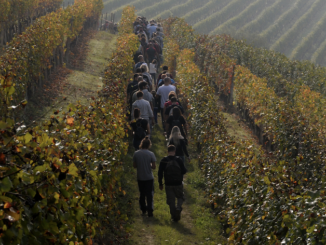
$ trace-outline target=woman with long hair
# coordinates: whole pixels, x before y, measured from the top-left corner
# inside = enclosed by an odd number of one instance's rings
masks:
[[[188,153],[185,139],[181,134],[180,130],[178,126],[174,126],[172,129],[169,139],[168,145],[174,145],[176,148],[176,153],[175,155],[179,157],[185,162],[185,154],[190,161],[189,153]]]
[[[178,126],[180,130],[182,136],[186,139],[187,132],[186,121],[182,115],[181,114],[181,110],[177,107],[175,107],[172,109],[173,115],[168,117],[168,119],[166,122],[166,132],[168,132],[167,136],[168,135],[170,135],[173,127],[176,126]]]

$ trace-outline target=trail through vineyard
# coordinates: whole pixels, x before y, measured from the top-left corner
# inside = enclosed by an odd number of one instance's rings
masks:
[[[160,191],[158,183],[157,169],[153,171],[155,184],[154,205],[154,217],[150,218],[141,215],[138,202],[139,194],[136,179],[136,171],[134,171],[133,180],[128,183],[129,193],[134,193],[132,216],[133,228],[131,240],[131,244],[166,244],[170,245],[179,244],[227,244],[227,239],[223,236],[227,227],[222,227],[211,208],[211,204],[207,202],[205,190],[205,179],[200,169],[198,158],[199,155],[195,146],[190,138],[190,143],[189,150],[191,158],[191,162],[187,161],[186,166],[188,172],[185,176],[184,184],[186,201],[183,205],[182,218],[178,223],[171,221],[169,207],[166,203],[165,191]],[[226,125],[231,135],[238,139],[243,139],[256,141],[247,127],[245,123],[241,122],[235,114],[226,112],[222,112],[226,120]],[[154,153],[157,159],[157,165],[163,157],[167,155],[166,148],[166,143],[161,124],[155,126],[154,132],[151,138],[153,144],[151,149]],[[132,166],[132,157],[134,150],[131,144],[127,158],[128,166]],[[223,111],[224,109],[222,102],[218,105]]]
[[[108,32],[86,31],[78,40],[76,46],[72,49],[71,62],[67,67],[61,67],[55,72],[51,74],[44,86],[40,91],[36,91],[36,95],[29,102],[26,108],[24,115],[26,121],[31,121],[43,118],[49,118],[52,114],[59,115],[62,109],[66,108],[67,105],[79,101],[83,104],[87,103],[91,98],[96,96],[98,91],[102,88],[102,80],[104,76],[104,71],[112,52],[115,50],[117,36]]]
[[[190,152],[194,152],[191,156],[192,160],[186,163],[186,167],[188,172],[185,177],[184,183],[185,189],[185,196],[186,200],[183,206],[182,217],[178,223],[171,221],[171,216],[169,211],[169,207],[166,203],[165,191],[159,190],[157,170],[154,170],[155,191],[154,198],[154,217],[150,218],[146,216],[141,216],[141,212],[138,203],[139,194],[136,182],[136,174],[132,183],[133,189],[131,190],[134,195],[133,199],[134,227],[131,240],[133,244],[211,244],[225,244],[226,240],[222,235],[223,229],[210,208],[210,204],[207,203],[204,194],[204,179],[198,166],[196,150],[192,144]],[[166,149],[166,143],[161,125],[156,125],[152,138],[153,145],[151,149],[154,153],[157,159],[157,164],[167,154]],[[132,150],[131,148],[130,161],[130,166],[132,163]]]

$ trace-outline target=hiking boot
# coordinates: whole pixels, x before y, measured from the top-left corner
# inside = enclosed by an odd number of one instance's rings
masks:
[[[175,218],[178,222],[181,218],[181,213],[182,209],[177,209],[175,212]]]
[[[178,221],[175,216],[171,215],[171,221],[174,222],[178,222]]]
[[[148,217],[153,217],[153,212],[148,212]]]

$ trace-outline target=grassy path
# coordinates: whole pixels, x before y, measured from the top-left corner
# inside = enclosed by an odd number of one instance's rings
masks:
[[[133,214],[133,223],[132,236],[130,240],[130,244],[184,244],[226,244],[226,238],[222,236],[223,230],[219,222],[215,217],[210,208],[210,205],[206,202],[204,188],[205,186],[203,177],[198,166],[197,155],[193,149],[190,149],[192,161],[185,164],[188,171],[185,177],[185,195],[186,199],[183,208],[181,220],[177,223],[172,222],[170,219],[169,207],[166,203],[165,192],[159,190],[157,173],[158,169],[154,170],[155,185],[154,204],[154,217],[150,218],[141,216],[141,211],[139,210],[138,201],[139,194],[136,179],[136,171],[134,171],[131,191],[134,193],[133,198],[132,212]],[[151,150],[155,153],[158,165],[160,160],[167,154],[166,142],[162,132],[161,126],[156,125],[152,137],[152,146]],[[127,160],[131,166],[133,149],[130,149]]]
[[[106,65],[109,63],[109,59],[116,46],[117,35],[114,35],[107,32],[89,31],[81,38],[78,45],[74,48],[69,69],[61,67],[56,72],[51,75],[49,82],[45,84],[43,89],[38,92],[29,102],[26,108],[26,113],[29,117],[28,120],[35,120],[35,118],[49,118],[56,111],[61,111],[61,109],[65,109],[70,103],[76,103],[77,101],[81,101],[81,103],[88,103],[92,96],[96,96],[98,91],[102,88],[102,79]]]

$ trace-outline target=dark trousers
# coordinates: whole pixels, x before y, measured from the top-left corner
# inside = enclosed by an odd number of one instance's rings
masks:
[[[173,218],[175,216],[176,210],[182,211],[182,205],[185,199],[184,195],[183,186],[184,185],[179,185],[181,186],[165,186],[166,196],[167,200],[167,204],[168,204],[170,208],[170,212]],[[177,201],[177,206],[176,203],[176,199]]]
[[[140,147],[141,140],[138,140],[134,138],[133,141],[133,145],[136,151],[139,150],[139,145]]]
[[[161,115],[162,121],[163,131],[165,132],[164,118],[163,108],[160,108]]]
[[[153,111],[155,123],[157,123],[157,117],[158,111],[158,107],[154,107],[154,113]]]
[[[143,212],[148,211],[148,213],[149,213],[153,212],[154,208],[153,205],[154,187],[154,180],[150,180],[142,181],[138,180],[138,183],[140,194],[139,202],[140,208]],[[147,204],[146,206],[146,202],[147,200]]]

